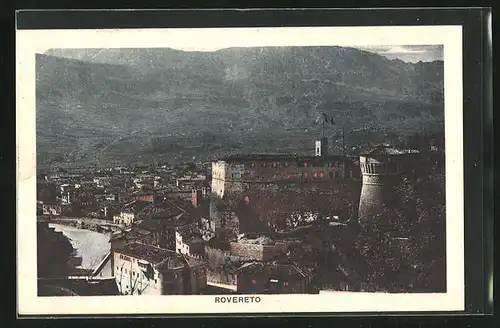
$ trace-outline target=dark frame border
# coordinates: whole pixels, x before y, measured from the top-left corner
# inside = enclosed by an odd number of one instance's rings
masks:
[[[102,10],[17,11],[17,29],[94,29],[117,28],[185,28],[218,27],[265,27],[288,26],[373,26],[392,25],[396,26],[441,25],[463,25],[463,52],[464,138],[465,259],[466,303],[466,312],[454,312],[384,313],[384,315],[400,315],[457,314],[480,314],[492,307],[486,302],[488,289],[486,275],[492,268],[492,255],[488,248],[492,246],[492,186],[488,179],[492,174],[486,167],[492,167],[492,139],[492,128],[490,122],[492,115],[492,107],[486,97],[487,92],[492,93],[488,80],[487,71],[491,66],[487,59],[491,54],[484,42],[486,35],[485,17],[489,11],[485,9],[461,9],[455,8],[423,9],[410,8],[406,9],[346,9],[328,10],[324,9],[262,10],[238,10],[234,9],[220,10]],[[360,313],[319,313],[315,314],[279,313],[285,316],[360,316]],[[268,316],[272,314],[240,314],[213,315],[193,314],[188,317],[253,316]],[[362,313],[363,316],[381,315],[379,313]],[[179,317],[175,315],[162,315],[160,316]],[[157,317],[160,315],[149,315],[146,317]]]

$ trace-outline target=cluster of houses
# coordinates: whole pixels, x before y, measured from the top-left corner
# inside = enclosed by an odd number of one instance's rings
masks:
[[[305,293],[311,280],[311,274],[294,265],[276,263],[272,261],[278,254],[286,249],[286,243],[270,241],[262,242],[262,237],[245,235],[243,229],[238,236],[228,234],[210,217],[211,189],[210,171],[200,167],[198,171],[163,166],[159,168],[117,168],[99,171],[93,174],[65,174],[43,175],[38,176],[37,202],[39,209],[38,214],[46,219],[77,217],[81,219],[92,218],[107,220],[120,227],[120,231],[113,234],[110,239],[110,252],[92,272],[92,276],[101,278],[114,277],[119,294],[136,295],[186,294],[210,293],[210,282],[220,283],[213,273],[219,269],[213,267],[211,259],[213,240],[222,240],[227,247],[219,250],[237,266],[229,274],[234,277],[230,283],[238,293],[287,292]]]

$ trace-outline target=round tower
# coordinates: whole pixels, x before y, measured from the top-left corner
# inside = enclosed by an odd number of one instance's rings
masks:
[[[362,174],[362,185],[358,215],[360,223],[364,224],[371,220],[383,220],[386,222],[390,221],[390,218],[399,204],[399,200],[395,192],[394,188],[399,181],[407,158],[406,154],[410,152],[396,149],[384,144],[377,147],[369,153],[360,155],[360,167]]]

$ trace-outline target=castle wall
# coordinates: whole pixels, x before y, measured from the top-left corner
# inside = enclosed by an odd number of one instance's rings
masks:
[[[384,220],[388,221],[391,216],[398,205],[398,199],[394,189],[396,184],[399,180],[400,175],[403,170],[403,165],[395,158],[388,157],[384,158],[375,158],[360,156],[360,166],[363,176],[358,215],[360,223],[364,224],[371,220]]]
[[[249,161],[242,163],[231,163],[223,161],[212,162],[212,193],[221,198],[232,193],[240,193],[246,190],[259,189],[269,189],[276,188],[275,183],[310,183],[314,182],[321,183],[336,183],[341,180],[358,176],[359,173],[356,167],[347,167],[344,160],[340,159],[333,159],[318,161],[307,159],[304,160],[272,161]]]
[[[249,260],[268,261],[272,260],[279,252],[285,250],[285,244],[281,243],[277,243],[273,245],[264,245],[247,243],[235,242],[230,242],[230,249],[231,255],[237,256],[245,260]]]

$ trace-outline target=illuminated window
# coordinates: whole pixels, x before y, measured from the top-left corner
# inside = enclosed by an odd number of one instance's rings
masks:
[[[288,175],[288,179],[291,179],[291,177],[292,176]]]
[[[314,177],[317,177],[318,176],[316,172],[314,173]]]
[[[284,286],[288,286],[288,282],[284,282]]]
[[[304,162],[304,167],[307,167],[308,165],[308,163],[306,162]]]
[[[324,177],[324,173],[320,173],[320,177]]]
[[[254,284],[256,284],[256,280],[252,280],[252,284],[256,285]]]
[[[306,171],[304,174],[304,177],[307,177],[308,175],[308,173]]]

